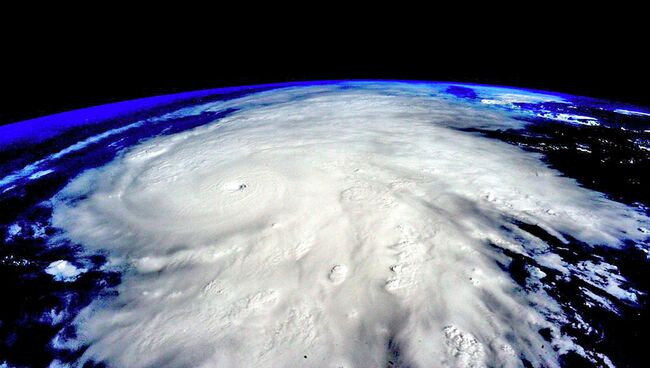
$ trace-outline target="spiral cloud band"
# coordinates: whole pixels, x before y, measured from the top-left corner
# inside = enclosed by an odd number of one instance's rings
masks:
[[[521,254],[542,265],[568,275],[576,271],[545,242],[515,225],[521,223],[533,224],[565,243],[565,233],[590,246],[620,247],[620,239],[641,239],[639,228],[648,226],[648,218],[635,210],[582,187],[543,164],[540,156],[464,129],[476,127],[492,129],[521,127],[524,123],[492,109],[460,104],[418,86],[379,88],[369,82],[344,88],[321,86],[279,89],[197,107],[198,111],[234,109],[232,113],[212,124],[143,142],[104,167],[90,170],[75,179],[54,200],[53,224],[64,231],[65,236],[91,250],[108,251],[115,266],[125,270],[117,297],[95,302],[77,317],[78,342],[89,345],[81,360],[105,361],[117,367],[190,367],[299,366],[350,367],[388,366],[517,367],[523,358],[534,365],[557,366],[560,353],[582,348],[559,329],[564,317],[559,304],[542,289],[533,292],[520,287],[503,266],[509,262],[508,253]],[[600,268],[592,272],[583,264],[581,278],[610,277],[606,291],[618,298],[634,299],[634,294],[616,283],[615,270]],[[529,278],[541,283],[545,274],[532,266]],[[551,345],[538,331],[550,329]]]

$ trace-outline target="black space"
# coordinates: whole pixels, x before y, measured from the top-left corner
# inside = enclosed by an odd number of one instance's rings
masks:
[[[646,88],[650,81],[648,53],[644,49],[647,33],[643,20],[630,18],[633,10],[617,16],[608,9],[603,18],[573,18],[562,13],[552,13],[553,17],[532,21],[528,15],[515,22],[485,17],[479,23],[474,19],[433,17],[426,19],[401,19],[400,23],[388,22],[370,28],[340,29],[345,20],[333,18],[321,23],[306,19],[297,24],[271,19],[261,27],[253,29],[249,22],[226,27],[217,27],[225,16],[209,20],[188,18],[159,23],[154,26],[140,24],[140,19],[88,19],[81,23],[54,18],[24,23],[6,33],[2,51],[2,65],[0,124],[8,123],[89,106],[161,94],[217,87],[274,82],[333,79],[415,79],[499,84],[549,90],[650,106],[650,94]]]

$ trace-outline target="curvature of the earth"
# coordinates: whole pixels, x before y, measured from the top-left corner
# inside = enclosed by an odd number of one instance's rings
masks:
[[[443,83],[356,81],[256,86],[187,93],[102,106],[0,127],[0,268],[5,298],[0,315],[0,366],[4,366],[225,367],[264,366],[399,367],[639,366],[645,359],[637,344],[648,337],[647,314],[649,228],[650,112],[640,108],[566,95],[499,87]]]

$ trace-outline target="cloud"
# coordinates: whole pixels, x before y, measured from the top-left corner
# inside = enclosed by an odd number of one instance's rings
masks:
[[[77,267],[71,263],[65,260],[60,260],[50,263],[49,265],[45,270],[46,273],[53,276],[56,281],[70,282],[74,281],[83,273],[87,272],[87,269]]]
[[[82,358],[105,361],[115,366],[327,366],[358,367],[386,365],[388,361],[415,366],[520,366],[522,357],[537,365],[556,366],[559,352],[548,348],[537,330],[551,328],[555,346],[572,344],[558,329],[563,310],[547,293],[525,293],[499,265],[508,261],[498,247],[534,258],[546,267],[571,273],[574,269],[537,237],[512,226],[517,221],[533,224],[561,240],[566,233],[592,246],[621,246],[621,239],[642,239],[638,228],[649,220],[634,210],[578,186],[576,182],[545,166],[536,154],[456,128],[522,126],[504,114],[459,103],[423,87],[382,85],[357,83],[343,89],[325,86],[280,89],[202,108],[238,108],[236,112],[207,126],[141,143],[107,166],[81,174],[54,198],[53,222],[66,236],[90,249],[105,250],[128,266],[117,298],[94,303],[75,320],[81,342],[89,345]],[[614,295],[628,295],[615,284],[621,279],[604,275],[614,270],[590,264],[581,268],[583,278],[594,273]]]

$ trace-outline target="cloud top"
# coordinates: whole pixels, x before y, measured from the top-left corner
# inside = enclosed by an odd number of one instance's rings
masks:
[[[343,89],[326,86],[285,88],[198,108],[203,109],[237,108],[236,112],[209,125],[141,143],[104,168],[92,169],[74,180],[54,200],[53,222],[69,238],[91,249],[105,250],[124,263],[126,271],[117,298],[97,301],[76,319],[80,342],[90,345],[81,360],[106,361],[115,366],[143,367],[156,366],[298,366],[359,367],[388,365],[471,367],[521,365],[521,359],[546,366],[556,366],[562,349],[580,349],[558,330],[563,310],[545,292],[526,293],[501,266],[509,260],[501,249],[534,258],[546,267],[574,273],[549,244],[513,225],[517,221],[536,225],[561,241],[566,233],[590,245],[619,247],[622,239],[643,239],[637,228],[648,225],[648,219],[636,211],[583,188],[542,163],[539,156],[510,145],[459,129],[473,127],[518,127],[522,124],[500,112],[456,102],[425,86],[359,84]],[[583,266],[582,277],[606,277],[611,268]],[[537,331],[551,329],[553,350]],[[628,294],[608,284],[619,298]],[[545,275],[537,269],[531,275],[541,281]]]

